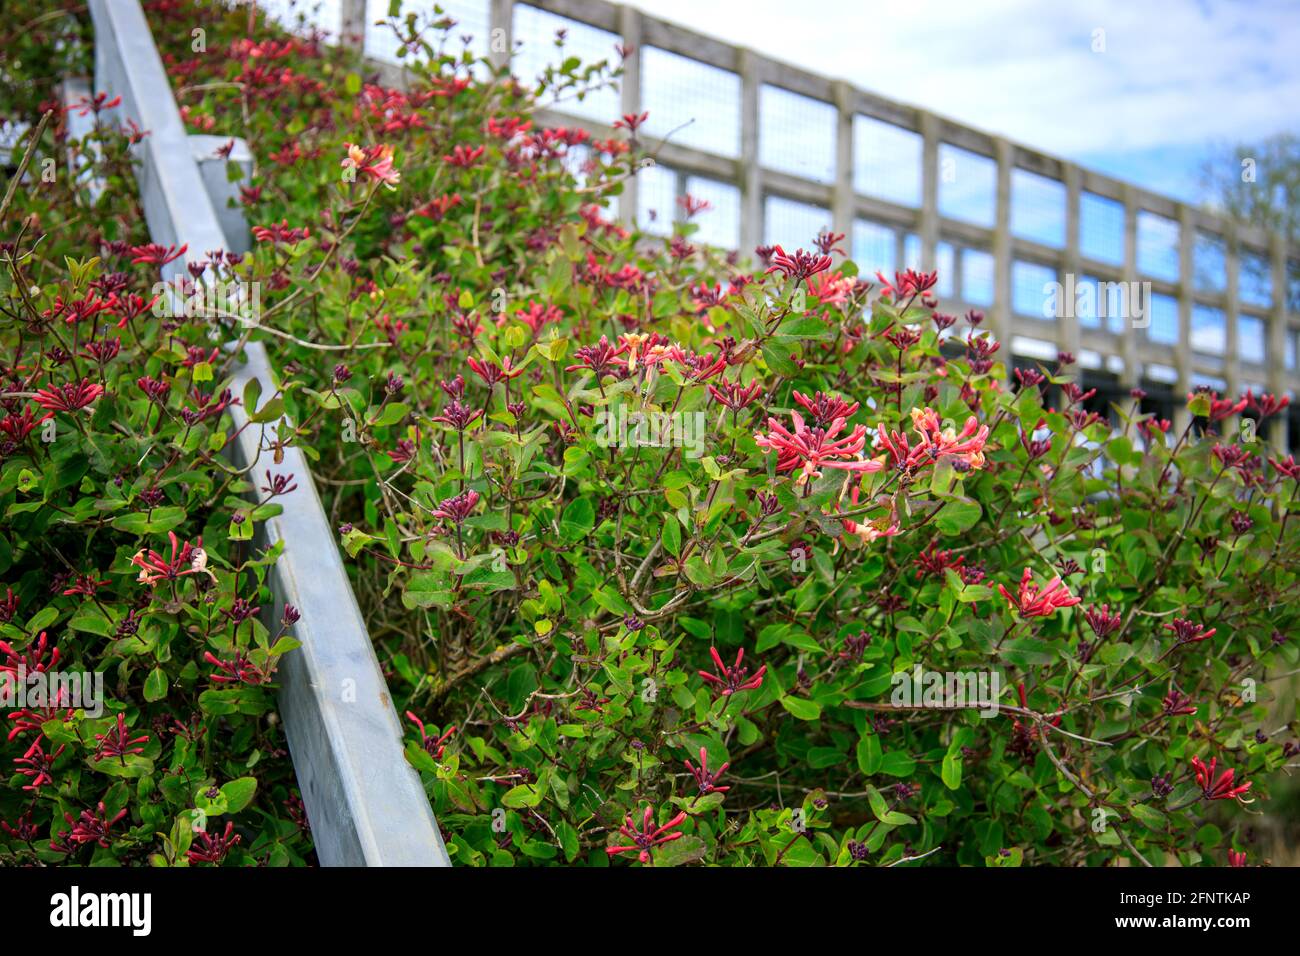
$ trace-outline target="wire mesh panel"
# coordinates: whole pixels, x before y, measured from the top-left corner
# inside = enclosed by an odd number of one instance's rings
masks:
[[[780,245],[789,252],[799,248],[812,249],[815,237],[821,232],[830,228],[832,219],[829,210],[777,196],[767,196],[765,203],[764,226],[764,242],[768,245]]]
[[[536,82],[549,66],[559,68],[569,56],[579,58],[583,69],[603,62],[617,66],[615,47],[621,40],[616,34],[523,4],[516,4],[513,9],[513,39],[520,50],[513,62],[513,72],[525,82]],[[573,90],[549,90],[542,98],[543,105],[567,114],[604,123],[612,123],[620,114],[620,94],[614,86],[608,84],[589,91],[585,85]]]
[[[1104,280],[1094,276],[1083,275],[1076,280],[1073,299],[1075,313],[1082,327],[1102,329],[1118,334],[1124,331],[1126,318],[1131,307],[1126,285],[1112,280]]]
[[[642,110],[650,114],[644,129],[649,135],[660,138],[671,136],[672,142],[728,157],[738,157],[740,149],[740,112],[741,80],[737,74],[656,47],[646,47],[640,52]]]
[[[329,39],[337,39],[341,33],[342,17],[340,0],[259,0],[258,7],[270,18],[292,32],[309,33],[315,28],[321,30]]]
[[[1267,352],[1266,337],[1266,324],[1262,319],[1252,316],[1239,315],[1237,319],[1238,355],[1241,361],[1261,365],[1265,364]]]
[[[1195,289],[1202,291],[1221,292],[1226,289],[1226,267],[1227,248],[1222,236],[1206,233],[1198,230],[1195,234],[1193,249],[1193,276]]]
[[[658,164],[641,168],[637,174],[638,196],[637,225],[643,231],[653,235],[666,236],[671,234],[676,211],[676,172],[665,166]]]
[[[1080,194],[1080,251],[1083,256],[1094,261],[1120,266],[1124,261],[1124,224],[1125,210],[1124,203],[1086,191]]]
[[[831,183],[835,178],[837,111],[833,105],[777,87],[765,84],[760,88],[759,105],[759,162],[765,168],[825,183]]]
[[[961,297],[967,303],[977,306],[989,306],[993,303],[995,282],[995,258],[989,251],[973,248],[963,248],[961,255]]]
[[[903,205],[916,207],[921,204],[923,139],[920,134],[858,113],[853,118],[853,182],[856,193],[882,198]]]
[[[1238,299],[1245,304],[1268,308],[1273,302],[1272,278],[1269,257],[1264,253],[1243,248],[1239,252]]]
[[[489,48],[489,0],[438,0],[437,6],[442,12],[437,14],[434,3],[427,0],[404,0],[399,13],[399,20],[412,11],[418,15],[418,23],[431,25],[446,20],[452,22],[448,30],[428,30],[425,35],[426,40],[450,54],[457,54],[467,46],[475,58],[486,58]],[[393,63],[399,62],[405,55],[393,30],[375,23],[388,18],[389,0],[367,0],[364,51],[366,56]],[[411,50],[411,56],[423,56],[420,50]]]
[[[891,277],[896,269],[897,241],[897,234],[895,230],[887,226],[867,220],[858,219],[853,222],[852,239],[852,257],[864,277],[870,278],[878,271]]]
[[[691,198],[708,201],[709,207],[696,215],[692,221],[701,227],[692,237],[695,241],[726,250],[737,250],[739,246],[740,224],[740,189],[735,185],[704,177],[688,176],[686,183],[686,192]]]
[[[1174,297],[1159,293],[1153,293],[1149,304],[1150,316],[1150,323],[1146,331],[1148,340],[1154,343],[1173,346],[1178,343],[1179,333],[1178,302]]]
[[[1064,247],[1066,236],[1066,191],[1063,183],[1022,169],[1013,169],[1011,176],[1011,195],[1010,228],[1014,236],[1058,248]]]
[[[1195,352],[1204,357],[1221,358],[1226,350],[1226,320],[1224,311],[1219,308],[1197,303],[1192,308],[1192,347]]]
[[[1143,210],[1137,213],[1137,270],[1144,275],[1168,281],[1177,281],[1179,277],[1179,247],[1180,227],[1177,221]]]
[[[997,166],[993,159],[941,142],[939,149],[939,211],[943,216],[990,228],[994,225],[996,217]]]
[[[1073,307],[1070,303],[1063,302],[1055,268],[1044,264],[1016,260],[1011,264],[1012,310],[1018,314],[1038,318],[1058,318],[1064,310]]]

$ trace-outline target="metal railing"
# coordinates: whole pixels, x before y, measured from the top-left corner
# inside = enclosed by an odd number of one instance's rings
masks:
[[[1300,262],[1279,235],[1225,218],[916,107],[908,106],[605,0],[443,0],[441,9],[487,31],[478,46],[498,67],[533,43],[551,50],[554,26],[566,26],[576,41],[619,43],[629,51],[614,113],[640,114],[672,56],[709,70],[736,103],[725,118],[738,131],[721,146],[642,137],[655,155],[659,198],[680,199],[694,187],[716,190],[739,208],[733,246],[747,254],[763,242],[809,243],[812,235],[783,236],[778,219],[792,214],[856,238],[854,256],[863,267],[945,267],[941,300],[948,311],[983,310],[987,327],[1018,356],[1051,359],[1057,350],[1077,354],[1084,378],[1113,379],[1116,392],[1137,386],[1165,394],[1184,423],[1181,395],[1204,383],[1235,394],[1248,387],[1276,394],[1300,393],[1297,359]],[[317,7],[318,23],[365,54],[387,83],[402,84],[403,69],[376,41],[373,24],[387,14],[388,0],[333,0]],[[802,132],[812,131],[822,167],[807,173],[781,155],[779,105]],[[597,136],[612,135],[612,115],[602,122],[570,101],[542,114],[543,120],[584,126]],[[629,181],[620,199],[620,218],[647,226],[647,182]],[[912,197],[871,181],[882,163],[911,164]],[[719,107],[698,95],[667,120],[679,122],[700,109],[715,117]],[[1269,424],[1274,444],[1288,445],[1288,423],[1281,415]],[[432,12],[432,2],[406,0],[403,11]],[[1203,252],[1222,262],[1217,276],[1206,273]],[[1093,312],[1071,290],[1093,288]],[[544,18],[548,35],[522,35],[521,23],[535,30]],[[1051,236],[1034,227],[1035,218],[1050,225]],[[310,9],[313,0],[299,0],[296,9]],[[907,147],[889,156],[889,142]],[[1115,300],[1130,291],[1143,299]],[[1095,315],[1110,302],[1112,316]]]

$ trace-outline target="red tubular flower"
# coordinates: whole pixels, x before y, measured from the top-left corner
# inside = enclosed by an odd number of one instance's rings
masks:
[[[106,391],[102,385],[84,379],[79,383],[70,383],[63,386],[54,386],[35,392],[35,399],[38,405],[50,412],[73,412],[87,407]]]
[[[578,348],[574,355],[577,363],[566,367],[566,371],[576,371],[585,369],[595,372],[598,378],[602,378],[616,366],[616,359],[626,351],[626,346],[622,344],[616,347],[609,342],[607,337],[603,335],[598,343]]]
[[[202,553],[202,537],[197,538],[195,544],[180,541],[174,532],[167,532],[171,545],[171,558],[166,559],[156,551],[143,549],[133,556],[131,563],[141,569],[137,579],[138,583],[153,585],[164,580],[175,580],[179,577],[203,571],[199,560]]]
[[[256,666],[247,655],[238,651],[232,660],[220,660],[210,651],[205,651],[204,660],[218,669],[209,676],[214,683],[241,683],[252,686],[265,685],[271,678],[271,673]]]
[[[36,427],[53,416],[54,412],[47,412],[39,418],[35,418],[35,413],[30,405],[25,405],[19,414],[10,413],[0,420],[0,431],[15,443],[22,443]]]
[[[1163,626],[1176,635],[1178,645],[1203,641],[1213,637],[1217,632],[1216,627],[1207,630],[1187,619],[1175,618],[1172,623]]]
[[[241,839],[239,835],[233,833],[233,822],[227,822],[224,832],[219,835],[214,835],[206,831],[199,831],[195,836],[198,845],[187,851],[188,860],[192,865],[203,862],[212,863],[220,863],[228,853],[231,848],[239,843]]]
[[[959,571],[965,560],[964,556],[953,556],[953,552],[948,549],[938,549],[936,542],[932,542],[929,546],[914,557],[913,562],[917,568],[916,576],[918,580],[928,576],[942,576],[944,571],[949,568]]]
[[[440,502],[437,509],[432,512],[433,516],[450,520],[458,525],[464,522],[472,513],[480,497],[476,491],[470,490],[462,494],[451,497]]]
[[[167,265],[184,255],[188,247],[186,243],[178,248],[174,245],[165,247],[155,243],[150,243],[145,245],[130,247],[130,252],[133,264],[148,264],[160,266]]]
[[[104,734],[96,734],[95,739],[100,743],[95,754],[95,760],[107,757],[118,757],[124,762],[125,756],[143,753],[143,747],[137,746],[146,742],[151,738],[147,734],[132,738],[126,729],[124,713],[118,713],[116,725]]]
[[[1171,689],[1164,699],[1162,706],[1162,713],[1166,716],[1187,715],[1196,714],[1197,707],[1189,695],[1184,694],[1176,689]]]
[[[1247,407],[1248,399],[1243,397],[1236,401],[1229,399],[1221,399],[1216,392],[1207,390],[1206,394],[1209,400],[1209,410],[1207,416],[1211,422],[1217,422],[1239,413]],[[1187,396],[1189,403],[1197,397],[1195,391]]]
[[[802,281],[829,268],[833,259],[828,255],[813,254],[801,249],[788,255],[779,244],[772,251],[771,258],[772,265],[765,271],[765,275],[779,270],[786,279],[792,278]]]
[[[55,667],[60,659],[61,653],[57,647],[50,647],[46,631],[42,631],[36,640],[28,645],[21,655],[13,649],[9,643],[0,640],[0,654],[4,654],[4,660],[0,661],[0,673],[16,673],[20,667],[28,674],[43,673]],[[48,649],[50,659],[45,658]]]
[[[738,411],[750,405],[763,391],[761,383],[756,380],[746,387],[739,383],[723,379],[715,385],[708,385],[708,390],[711,396],[720,404],[733,411]]]
[[[1103,604],[1099,606],[1094,605],[1085,611],[1085,619],[1098,639],[1103,639],[1119,629],[1123,619],[1117,610],[1112,616],[1108,604]]]
[[[1245,395],[1246,402],[1259,413],[1261,419],[1267,418],[1284,410],[1289,404],[1290,400],[1288,396],[1275,397],[1274,395],[1266,393],[1256,396],[1248,389]]]
[[[1216,779],[1214,773],[1218,758],[1211,758],[1208,764],[1193,756],[1191,761],[1198,786],[1202,789],[1205,799],[1211,800],[1236,798],[1248,792],[1252,786],[1252,782],[1246,781],[1234,787],[1235,771],[1230,768],[1224,770]]]
[[[1247,855],[1244,851],[1240,852],[1229,849],[1227,852],[1229,866],[1233,868],[1244,868],[1246,865]]]
[[[1050,616],[1059,608],[1069,607],[1081,603],[1081,598],[1071,595],[1059,576],[1055,576],[1047,586],[1041,589],[1032,582],[1032,570],[1025,567],[1020,583],[1018,595],[1014,597],[1002,584],[998,584],[998,589],[1010,607],[1025,618]]]
[[[52,775],[53,763],[66,749],[66,745],[60,745],[57,750],[50,754],[45,753],[39,737],[28,749],[23,756],[13,760],[20,768],[18,774],[31,778],[31,782],[21,787],[25,791],[36,791],[45,785],[54,782]]]
[[[455,725],[451,726],[439,736],[433,736],[427,733],[425,723],[411,711],[406,711],[405,716],[415,724],[421,736],[421,747],[435,760],[440,760],[445,750],[446,741],[458,730]]]
[[[713,792],[724,793],[729,790],[730,786],[716,786],[718,780],[726,771],[730,765],[727,761],[715,771],[710,772],[708,768],[708,756],[706,747],[701,747],[699,751],[700,766],[696,768],[689,759],[684,761],[685,766],[693,776],[697,784],[700,796]]]
[[[708,200],[695,197],[688,194],[678,198],[677,203],[683,210],[688,219],[712,208],[712,203]]]
[[[875,273],[881,284],[882,294],[895,299],[905,296],[912,296],[930,291],[937,283],[937,270],[927,273],[911,269],[907,269],[896,273],[892,283],[880,272]]]
[[[620,120],[615,121],[613,128],[617,129],[624,128],[628,129],[630,133],[635,133],[639,127],[647,121],[648,117],[648,111],[638,114],[624,114]]]
[[[633,842],[631,846],[611,846],[607,848],[607,855],[612,856],[627,852],[636,852],[641,863],[649,863],[651,856],[650,851],[655,847],[678,839],[686,835],[677,829],[688,817],[685,811],[680,812],[669,821],[661,826],[654,825],[654,809],[647,805],[639,830],[635,825],[631,814],[627,815],[624,825],[620,827],[619,832]]]
[[[463,145],[456,145],[451,154],[443,155],[443,160],[450,165],[465,168],[472,166],[484,153],[486,147],[480,146],[471,149]]]
[[[838,396],[817,391],[811,399],[796,390],[792,392],[794,400],[805,409],[816,424],[824,428],[837,419],[849,419],[859,408],[861,403],[855,402],[850,403]]]
[[[711,673],[703,670],[697,671],[702,678],[719,689],[722,696],[729,696],[744,690],[755,690],[762,686],[766,665],[762,665],[751,678],[748,668],[742,665],[744,653],[743,647],[739,649],[733,666],[727,667],[723,662],[716,648],[711,646],[710,653],[717,669],[717,673]]]
[[[836,437],[847,424],[843,418],[836,419],[825,429],[807,426],[800,414],[795,411],[792,415],[794,427],[792,432],[774,418],[768,418],[769,434],[755,433],[756,445],[765,451],[778,453],[776,471],[784,473],[801,467],[801,473],[795,484],[803,484],[807,479],[820,477],[822,467],[869,473],[883,470],[883,463],[862,458],[867,433],[865,426],[857,425],[847,437]]]
[[[486,360],[480,360],[473,357],[468,358],[468,365],[483,381],[490,389],[500,382],[509,380],[518,377],[526,370],[521,367],[513,367],[510,355],[502,358],[502,365],[498,366]]]
[[[272,223],[268,226],[257,226],[252,229],[253,237],[260,242],[270,242],[274,244],[284,244],[293,245],[307,238],[310,234],[310,227],[290,227],[286,218],[279,223]]]
[[[58,838],[65,838],[76,844],[95,843],[102,848],[110,847],[111,827],[126,816],[127,810],[123,809],[110,819],[105,805],[101,800],[94,811],[86,810],[82,812],[79,819],[75,819],[69,814],[65,814],[65,819],[72,827],[71,832],[61,830]],[[67,851],[67,847],[60,847],[58,840],[51,840],[51,848]]]

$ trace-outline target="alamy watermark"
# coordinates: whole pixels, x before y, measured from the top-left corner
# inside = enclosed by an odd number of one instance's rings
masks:
[[[703,454],[706,417],[704,411],[649,413],[629,410],[625,404],[613,408],[604,408],[597,411],[595,418],[597,429],[595,440],[601,448],[670,447],[682,447],[687,458],[699,458]]]
[[[240,280],[213,280],[202,282],[187,282],[179,279],[174,282],[156,282],[151,290],[154,297],[153,313],[156,318],[221,318],[235,320],[245,326],[257,327],[260,323],[262,311],[260,282]]]
[[[1152,293],[1150,281],[1077,281],[1074,274],[1068,273],[1064,275],[1065,283],[1053,281],[1043,284],[1044,302],[1042,312],[1044,318],[1064,318],[1095,317],[1100,320],[1112,317],[1128,320],[1134,329],[1145,329],[1150,325]]]
[[[103,714],[104,689],[104,675],[98,672],[37,670],[29,673],[25,664],[19,663],[15,670],[0,672],[0,709],[33,709],[70,708],[83,710],[87,717],[98,718]]]
[[[929,671],[916,664],[911,672],[903,671],[895,672],[892,677],[891,704],[898,707],[920,707],[940,709],[974,709],[985,719],[999,714],[999,700],[1002,684],[1001,674],[997,671]]]

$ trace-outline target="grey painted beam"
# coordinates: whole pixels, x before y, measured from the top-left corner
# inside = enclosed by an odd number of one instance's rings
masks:
[[[286,549],[270,570],[275,603],[270,620],[278,620],[287,602],[302,613],[293,631],[303,646],[285,657],[280,672],[279,704],[303,799],[308,811],[319,858],[324,865],[377,866],[442,866],[451,865],[419,777],[403,754],[401,726],[324,511],[303,452],[293,444],[283,449],[283,463],[273,466],[263,447],[263,426],[247,423],[249,410],[236,405],[232,410],[239,436],[231,458],[257,482],[268,467],[278,474],[293,474],[299,488],[278,500],[284,511],[258,528],[257,545],[264,548],[283,540]],[[245,347],[248,362],[237,369],[232,390],[240,396],[248,380],[259,379],[264,400],[277,391],[265,350],[259,342]]]
[[[284,511],[257,530],[262,547],[283,541],[286,548],[268,576],[274,599],[271,619],[278,619],[285,604],[293,604],[302,614],[293,631],[302,646],[286,655],[280,668],[280,710],[320,861],[325,865],[451,865],[418,774],[404,758],[401,726],[302,450],[290,444],[276,473],[293,473],[299,488],[278,500]],[[138,0],[89,0],[95,28],[97,89],[123,97],[121,114],[150,132],[140,143],[139,187],[152,239],[162,244],[188,244],[192,259],[226,246],[223,234]],[[231,413],[240,431],[231,456],[257,479],[271,464],[261,451],[264,426],[248,424],[248,410],[235,405]],[[259,379],[267,399],[276,392],[271,368],[261,343],[248,344],[233,386],[237,395],[251,378]],[[179,259],[171,272],[185,267]]]

